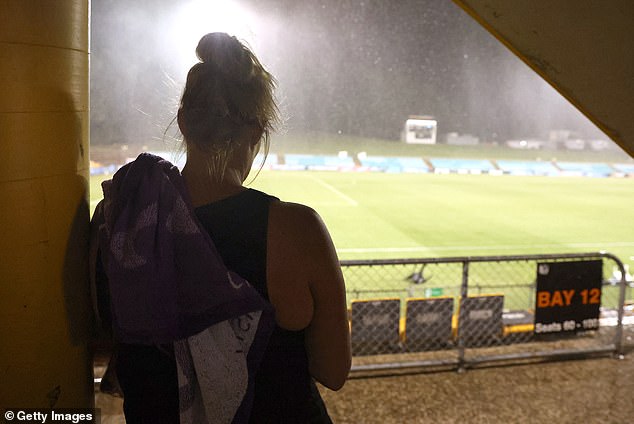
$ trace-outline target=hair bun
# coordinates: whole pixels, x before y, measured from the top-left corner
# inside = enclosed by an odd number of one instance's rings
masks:
[[[218,167],[214,174],[221,177],[227,165],[227,156],[236,144],[242,142],[244,136],[243,129],[249,128],[251,134],[255,124],[259,127],[267,144],[269,132],[279,120],[278,111],[274,96],[275,81],[271,74],[264,68],[248,46],[240,42],[237,38],[224,33],[208,33],[201,38],[196,48],[196,53],[200,61],[190,68],[178,111],[178,123],[188,147],[197,146],[217,159]]]
[[[216,33],[210,33],[203,36],[200,40],[196,48],[196,54],[200,61],[204,63],[210,63],[214,61],[217,54],[219,50],[219,46],[222,42],[222,38],[228,37],[228,34]],[[221,37],[224,35],[226,37]]]
[[[197,46],[196,51],[197,56],[204,64],[209,65],[229,79],[238,82],[247,82],[252,74],[253,70],[253,64],[248,53],[238,39],[225,33],[217,32],[204,35],[200,40]]]

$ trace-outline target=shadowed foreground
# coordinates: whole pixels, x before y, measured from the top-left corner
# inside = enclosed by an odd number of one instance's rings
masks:
[[[634,355],[630,352],[623,360],[604,358],[521,365],[471,370],[460,374],[453,371],[349,380],[341,391],[323,393],[333,420],[338,424],[351,423],[536,423],[600,423],[621,424],[634,423],[634,403],[631,398],[634,390]]]
[[[450,371],[370,378],[355,378],[348,381],[340,392],[322,391],[333,421],[338,424],[393,423],[544,423],[625,424],[634,423],[634,352],[629,352],[624,359],[601,358],[477,369],[461,373]],[[96,406],[102,408],[103,424],[124,423],[120,399],[96,393]],[[96,376],[102,371],[98,365],[95,369]]]

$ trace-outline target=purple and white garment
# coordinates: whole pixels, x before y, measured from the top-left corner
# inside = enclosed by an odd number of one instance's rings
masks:
[[[134,344],[155,344],[174,343],[180,392],[179,398],[182,423],[227,423],[248,421],[252,396],[254,376],[274,325],[273,308],[245,279],[227,269],[209,235],[202,227],[195,215],[183,177],[175,166],[159,157],[144,152],[134,161],[124,166],[110,180],[103,183],[104,199],[103,207],[104,221],[99,230],[102,262],[108,279],[115,336],[120,342]]]

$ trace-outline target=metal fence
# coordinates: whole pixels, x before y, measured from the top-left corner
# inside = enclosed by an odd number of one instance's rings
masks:
[[[634,317],[627,299],[631,299],[632,284],[621,261],[608,252],[576,254],[508,256],[487,256],[390,260],[341,261],[346,282],[353,354],[353,371],[367,371],[430,367],[448,367],[460,370],[492,362],[519,362],[537,359],[559,359],[571,356],[598,354],[622,355],[632,337],[632,329],[629,324]],[[535,311],[538,268],[540,264],[577,261],[599,261],[602,274],[600,297],[600,319],[583,321],[583,328],[556,334],[542,334],[535,330]]]

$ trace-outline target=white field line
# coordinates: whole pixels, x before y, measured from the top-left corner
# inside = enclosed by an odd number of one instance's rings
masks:
[[[331,185],[316,177],[312,175],[306,175],[306,177],[316,182],[325,188],[329,190],[338,196],[342,199],[349,205],[354,206],[358,206],[358,202],[340,191]]]
[[[563,248],[567,247],[574,248],[597,248],[601,249],[613,247],[634,247],[634,242],[611,242],[599,243],[589,242],[587,243],[560,243],[556,244],[504,245],[459,246],[424,246],[402,247],[386,247],[364,248],[341,248],[336,250],[340,253],[398,253],[417,252],[440,251],[455,251],[474,250],[478,251],[495,250],[533,249],[556,248]]]

